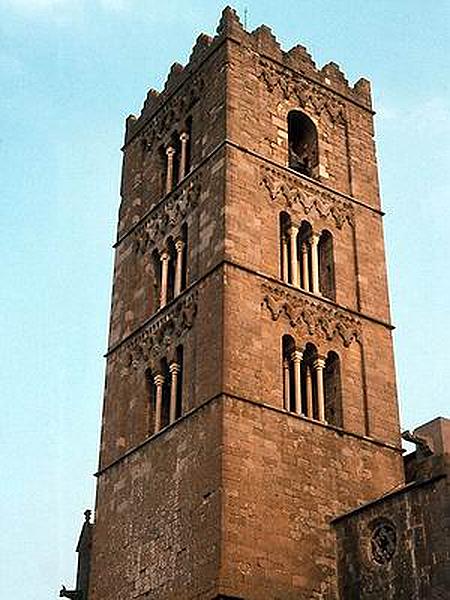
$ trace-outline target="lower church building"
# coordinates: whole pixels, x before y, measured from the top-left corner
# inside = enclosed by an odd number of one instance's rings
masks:
[[[199,35],[186,65],[172,64],[163,91],[149,90],[140,115],[127,117],[109,336],[95,518],[87,511],[77,548],[78,572],[75,589],[61,588],[60,597],[83,600],[450,600],[450,420],[441,417],[402,435],[416,450],[403,457],[396,390],[392,335],[370,85],[364,78],[351,85],[335,62],[319,68],[302,45],[283,51],[268,26],[247,32],[233,9],[224,9],[215,36]]]

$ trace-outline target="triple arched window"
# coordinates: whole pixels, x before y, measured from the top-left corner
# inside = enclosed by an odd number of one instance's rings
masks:
[[[342,408],[340,362],[338,355],[331,350],[325,357],[319,354],[316,348],[312,342],[300,347],[291,335],[284,335],[282,341],[283,400],[285,410],[317,420],[338,426],[342,426]]]
[[[280,268],[282,280],[306,291],[322,295],[335,301],[335,286],[333,246],[333,236],[327,229],[316,233],[309,222],[303,221],[297,225],[286,212],[281,212],[280,217]]]
[[[180,345],[176,350],[175,354],[171,360],[165,358],[161,359],[158,367],[152,371],[147,369],[147,379],[149,387],[150,397],[150,407],[154,411],[153,430],[156,433],[171,424],[182,415],[183,366],[183,349]]]

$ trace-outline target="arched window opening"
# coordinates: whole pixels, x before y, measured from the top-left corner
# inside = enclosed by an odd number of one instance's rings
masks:
[[[319,265],[319,277],[320,291],[322,295],[334,301],[336,296],[335,289],[334,257],[333,254],[333,239],[331,233],[328,231],[324,230],[321,235],[318,243]]]
[[[318,159],[318,151],[317,130],[315,125],[311,119],[303,113],[297,110],[289,111],[288,118],[288,136],[289,158],[289,167],[301,173],[310,177],[314,177],[317,173]]]
[[[298,238],[298,249],[300,278],[300,287],[306,291],[312,291],[313,287],[313,280],[312,275],[313,271],[311,237],[312,239],[312,226],[306,221],[302,221],[299,231]]]
[[[152,422],[151,424],[152,415],[154,415],[156,410],[156,386],[153,375],[149,367],[145,372],[145,376],[147,392],[149,410],[148,411],[148,419],[147,428],[148,432],[152,432],[151,431]],[[155,427],[155,423],[153,423],[153,428]]]
[[[184,131],[180,137],[185,146],[184,157],[182,152],[183,159],[182,163],[185,167],[182,167],[184,177],[191,171],[192,151],[192,117],[188,117],[186,121],[186,125]]]
[[[173,158],[172,189],[177,185],[180,179],[180,164],[181,148],[181,144],[180,135],[176,132],[172,135],[170,145],[174,150],[173,154]]]
[[[318,419],[319,413],[318,407],[317,380],[315,372],[314,362],[317,356],[317,348],[311,343],[307,343],[303,353],[302,366],[302,399],[303,413],[310,418],[314,419]]]
[[[168,277],[167,286],[167,303],[174,299],[175,295],[175,282],[176,260],[176,251],[175,244],[172,238],[170,237],[167,242],[167,251],[169,255],[168,268],[168,272],[167,279]]]
[[[325,363],[324,374],[325,413],[325,418],[328,423],[341,427],[343,426],[342,409],[341,378],[340,369],[340,361],[338,355],[332,351],[328,353]]]
[[[177,419],[181,417],[183,413],[183,400],[182,396],[183,384],[183,373],[184,369],[183,358],[183,346],[178,346],[176,350],[176,364],[178,367],[178,371],[176,385],[176,399],[175,418]]]
[[[161,360],[161,373],[164,379],[162,386],[162,395],[161,414],[160,423],[162,428],[166,427],[170,422],[170,408],[171,386],[171,375],[168,364],[165,358]]]
[[[188,255],[188,228],[186,223],[184,223],[181,230],[182,254],[181,258],[182,262],[180,269],[181,274],[180,277],[180,291],[185,289],[187,285],[187,277]]]
[[[291,412],[295,412],[295,391],[294,366],[293,359],[295,348],[295,342],[291,335],[284,335],[282,339],[282,362],[283,384],[283,399],[284,409]]]
[[[290,258],[291,250],[289,240],[289,231],[291,223],[289,215],[285,212],[281,212],[279,218],[280,251],[280,272],[282,281],[286,283],[291,283],[290,266],[291,259]]]
[[[152,267],[153,275],[151,288],[151,308],[153,312],[158,309],[160,305],[161,286],[162,268],[160,257],[158,252],[155,248],[152,253]]]

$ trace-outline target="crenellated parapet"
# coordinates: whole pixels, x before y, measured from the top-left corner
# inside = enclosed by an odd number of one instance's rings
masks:
[[[139,117],[132,115],[126,121],[126,143],[141,126],[143,120],[146,121],[164,107],[165,116],[170,109],[170,98],[175,90],[184,85],[191,85],[194,89],[198,88],[198,81],[192,84],[188,83],[196,73],[200,64],[227,38],[243,44],[260,56],[259,64],[260,76],[266,83],[271,91],[275,87],[297,78],[301,75],[309,78],[323,88],[337,92],[371,110],[371,98],[370,83],[364,78],[359,79],[354,85],[350,85],[344,74],[336,63],[330,62],[319,68],[303,45],[296,45],[285,52],[269,27],[263,24],[251,32],[246,31],[234,9],[226,7],[223,12],[217,28],[216,36],[212,37],[203,33],[199,35],[190,55],[188,63],[184,66],[176,62],[170,68],[163,90],[159,92],[153,88],[149,90]],[[186,90],[179,98],[189,96],[190,92]],[[290,91],[289,85],[283,93]]]

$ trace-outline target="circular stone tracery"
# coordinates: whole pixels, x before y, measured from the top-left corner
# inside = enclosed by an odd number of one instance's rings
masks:
[[[397,538],[395,526],[390,523],[385,521],[380,523],[379,523],[373,528],[370,545],[372,558],[379,565],[385,564],[391,561],[395,553]]]

